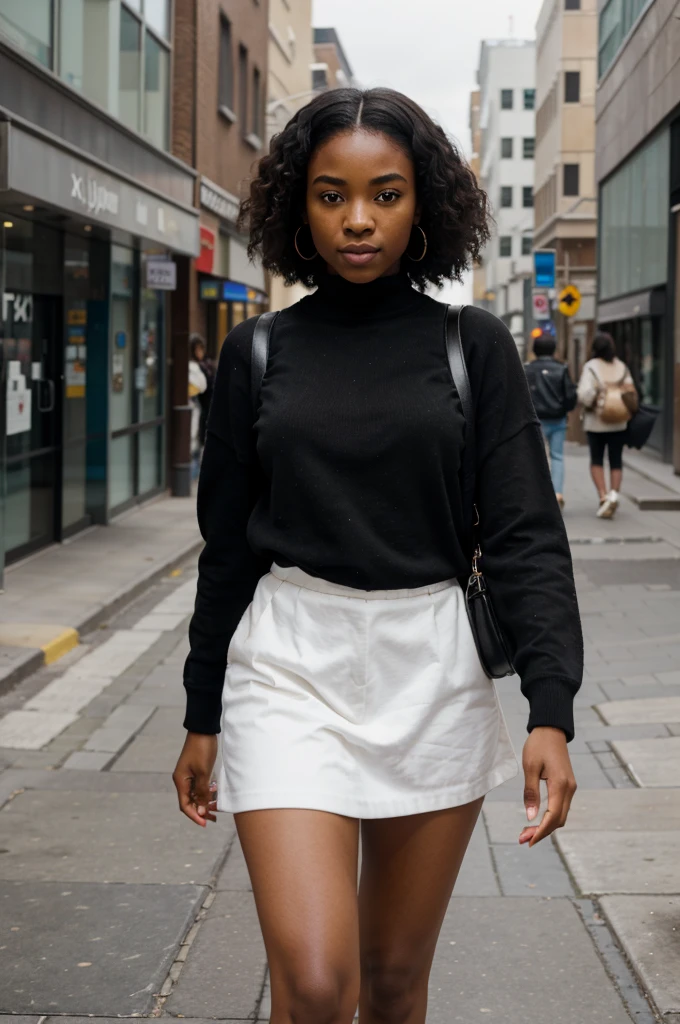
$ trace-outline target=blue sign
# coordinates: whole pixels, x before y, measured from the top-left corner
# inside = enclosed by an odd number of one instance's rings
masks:
[[[116,347],[122,349],[126,347],[126,331],[118,331],[115,335],[115,343]]]
[[[239,283],[227,280],[222,283],[222,297],[223,301],[247,301],[248,297],[248,287],[244,284]]]
[[[556,250],[534,250],[534,286],[538,288],[555,288],[556,282]]]

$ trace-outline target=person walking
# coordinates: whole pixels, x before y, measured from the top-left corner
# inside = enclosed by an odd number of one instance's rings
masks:
[[[195,333],[190,336],[191,359],[196,362],[204,375],[206,380],[206,389],[197,396],[200,409],[200,417],[198,429],[198,435],[199,447],[202,448],[205,442],[207,418],[213,394],[216,369],[215,361],[207,357],[205,341],[200,334]]]
[[[534,408],[541,424],[549,454],[551,477],[557,500],[562,509],[564,506],[564,481],[565,477],[564,448],[567,426],[567,414],[576,407],[577,391],[566,364],[555,359],[556,341],[551,335],[544,334],[534,340],[533,345],[534,360],[524,365]]]
[[[626,425],[638,406],[638,396],[630,370],[616,355],[615,343],[611,335],[605,332],[598,332],[593,340],[590,359],[584,366],[578,386],[578,399],[584,407],[584,426],[589,444],[591,477],[598,493],[599,505],[596,515],[600,518],[612,519],[618,509],[623,470],[622,455],[626,437]],[[604,464],[605,450],[608,455],[610,475],[610,488],[606,486]]]
[[[582,677],[582,639],[568,543],[542,451],[543,441],[513,337],[502,322],[484,310],[465,306],[459,320],[468,382],[455,389],[446,346],[449,308],[423,293],[426,286],[459,277],[489,238],[487,198],[445,132],[412,100],[389,89],[338,89],[321,93],[292,117],[260,162],[240,219],[267,270],[317,290],[278,314],[270,330],[268,360],[260,321],[252,318],[232,329],[221,351],[199,482],[198,517],[204,539],[185,675],[187,736],[173,776],[181,811],[203,828],[221,811],[233,813],[250,875],[271,974],[272,1024],[351,1024],[358,1002],[362,1024],[425,1022],[428,980],[440,926],[485,794],[518,772],[494,686],[482,667],[459,579],[471,576],[469,477],[463,470],[473,454],[479,540],[487,586],[530,708],[524,753],[526,827],[518,838],[532,847],[565,822],[575,787],[567,744],[573,735],[573,699]],[[215,797],[211,781],[221,728],[221,764]],[[548,808],[539,815],[541,778],[547,780]],[[357,892],[359,837],[363,858]]]
[[[191,345],[191,354],[188,366],[188,394],[191,407],[190,438],[191,468],[191,477],[193,481],[198,477],[201,458],[200,422],[201,418],[201,397],[206,391],[209,384],[196,356],[196,346],[192,340]]]

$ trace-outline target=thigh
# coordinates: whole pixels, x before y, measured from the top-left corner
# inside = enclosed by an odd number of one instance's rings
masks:
[[[591,465],[598,466],[603,466],[605,448],[606,444],[607,434],[603,432],[588,431],[587,435],[590,453],[590,457]]]
[[[609,466],[611,470],[622,470],[622,458],[626,435],[625,431],[608,433],[607,437]]]
[[[566,435],[566,424],[561,423],[554,427],[550,437],[550,447],[551,457],[558,460],[563,459],[564,446]]]
[[[234,816],[249,872],[270,967],[273,1003],[284,1002],[291,994],[337,986],[339,992],[358,989],[359,967],[359,944],[357,898],[357,877],[359,822],[355,819],[320,811],[297,809],[273,809],[242,812]]]
[[[410,975],[415,984],[420,976],[426,983],[441,926],[462,861],[483,802],[482,798],[464,806],[400,818],[364,821],[362,825],[362,862],[359,897],[362,980],[370,983],[371,976],[394,972]]]

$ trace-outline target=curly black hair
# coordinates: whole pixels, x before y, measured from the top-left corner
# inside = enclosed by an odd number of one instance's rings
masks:
[[[294,115],[280,134],[273,137],[269,153],[259,161],[257,176],[251,181],[249,197],[242,202],[239,223],[250,234],[249,257],[260,256],[264,267],[291,283],[314,285],[321,263],[303,262],[294,248],[294,235],[302,221],[306,193],[308,163],[315,149],[334,135],[358,129],[389,135],[410,157],[414,163],[417,193],[421,208],[421,225],[429,241],[424,259],[405,268],[413,284],[422,288],[428,282],[440,286],[444,279],[459,279],[472,261],[478,260],[489,235],[489,201],[460,153],[441,128],[415,102],[399,92],[384,88],[368,89],[344,88],[322,92]]]

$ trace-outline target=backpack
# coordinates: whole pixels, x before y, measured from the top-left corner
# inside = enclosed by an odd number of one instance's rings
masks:
[[[603,382],[591,367],[591,371],[597,382],[597,394],[593,409],[603,423],[610,425],[620,424],[625,425],[637,410],[638,404],[638,397],[636,389],[632,383],[625,383],[628,372],[627,367],[620,381],[610,382]]]

